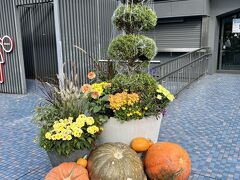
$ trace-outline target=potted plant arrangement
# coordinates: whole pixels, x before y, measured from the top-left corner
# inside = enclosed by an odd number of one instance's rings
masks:
[[[113,17],[113,23],[120,30],[124,30],[124,35],[120,35],[114,39],[109,46],[108,53],[115,65],[110,68],[117,67],[108,75],[103,75],[98,71],[88,73],[89,83],[84,84],[80,87],[76,86],[77,82],[73,82],[67,79],[65,81],[65,86],[60,89],[58,87],[48,84],[44,91],[46,96],[43,104],[39,105],[36,109],[33,120],[41,127],[39,140],[40,146],[46,150],[52,163],[55,167],[46,175],[45,179],[50,180],[54,178],[63,179],[103,180],[122,179],[142,180],[151,179],[188,179],[191,171],[191,160],[187,152],[180,146],[176,144],[168,142],[157,142],[163,112],[168,103],[174,100],[174,96],[154,79],[150,74],[144,72],[144,69],[154,57],[156,53],[156,45],[153,40],[143,35],[133,34],[142,31],[146,31],[152,28],[156,25],[156,14],[149,7],[142,5],[149,0],[130,0],[121,0],[122,4],[116,10]],[[103,77],[111,77],[106,80],[99,80]],[[143,153],[143,162],[138,153]],[[88,158],[81,158],[87,154],[89,154]],[[112,76],[114,71],[117,70],[117,74]]]
[[[61,89],[55,86],[49,84],[45,84],[45,99],[43,103],[36,108],[35,114],[33,120],[40,128],[39,145],[47,151],[53,167],[63,162],[72,162],[85,155],[95,148],[95,144],[102,144],[108,142],[118,142],[130,144],[131,140],[137,137],[146,137],[157,143],[161,123],[162,113],[169,102],[173,101],[174,97],[171,93],[156,81],[154,77],[144,71],[156,54],[157,50],[154,40],[143,35],[137,34],[141,31],[146,31],[151,29],[156,25],[157,19],[156,13],[149,7],[143,4],[143,1],[135,0],[130,2],[123,0],[121,5],[116,9],[113,18],[113,23],[117,29],[123,30],[124,34],[117,37],[111,42],[108,49],[108,53],[116,69],[117,73],[114,77],[105,81],[99,81],[99,72],[88,72],[89,83],[78,87],[76,82],[65,79],[65,85]]]
[[[40,129],[40,134],[38,139],[40,146],[46,150],[53,166],[56,166],[63,162],[69,162],[76,161],[80,157],[89,154],[90,150],[95,149],[95,142],[101,131],[102,122],[95,119],[90,115],[85,112],[86,98],[81,97],[81,89],[74,85],[72,81],[67,80],[64,88],[60,89],[56,86],[47,83],[43,84],[44,88],[45,99],[41,103],[36,109],[34,114],[33,121],[37,124]]]

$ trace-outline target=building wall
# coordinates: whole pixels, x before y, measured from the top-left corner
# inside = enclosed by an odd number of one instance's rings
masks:
[[[209,5],[209,0],[171,0],[167,1],[158,1],[154,3],[155,5],[155,10],[159,18],[165,18],[189,16],[196,16],[209,15],[209,8],[208,3]]]
[[[106,1],[100,0],[67,0],[59,0],[59,9],[60,15],[59,19],[60,37],[58,38],[61,42],[62,55],[60,62],[60,64],[62,60],[63,66],[63,71],[68,78],[74,79],[74,74],[77,73],[79,77],[79,81],[81,84],[87,82],[87,73],[91,70],[93,70],[93,66],[94,62],[92,58],[97,59],[101,59],[106,57],[106,52],[108,44],[111,39],[112,32],[111,17],[116,7],[117,3],[115,0],[110,0]],[[75,45],[81,48],[89,54],[86,54],[82,51],[73,46]],[[92,57],[90,59],[89,55]]]
[[[220,0],[211,0],[210,3],[210,8],[209,27],[208,40],[208,44],[211,48],[212,54],[211,60],[209,62],[209,73],[211,74],[215,72],[216,72],[217,68],[218,58],[219,47],[219,43],[220,23],[220,17],[225,15],[225,14],[233,11],[240,10],[240,1],[238,0],[218,1]]]
[[[89,70],[92,70],[94,61],[88,56],[89,55],[95,58],[101,59],[106,57],[106,51],[109,43],[113,37],[112,32],[111,17],[117,5],[116,0],[80,0],[82,1],[76,0],[1,0],[0,9],[0,37],[4,35],[8,35],[12,37],[14,41],[15,47],[12,53],[6,55],[6,64],[3,65],[3,69],[5,77],[5,82],[0,85],[0,92],[11,93],[26,93],[26,84],[22,42],[20,20],[20,12],[17,8],[24,5],[43,3],[54,3],[54,10],[58,9],[58,13],[55,13],[55,20],[57,19],[56,25],[57,27],[56,31],[58,56],[58,70],[61,75],[64,73],[69,77],[71,77],[75,69],[80,78],[78,82],[82,83],[87,81],[86,75]],[[73,46],[76,45],[82,48],[88,52],[88,55],[84,54]],[[56,9],[55,5],[59,6]]]
[[[201,35],[201,43],[200,47],[207,46],[211,48],[212,55],[209,62],[209,74],[216,72],[217,68],[218,59],[219,45],[220,23],[220,18],[226,14],[240,9],[240,1],[238,0],[180,0],[170,0],[168,1],[159,1],[155,2],[155,10],[158,14],[158,18],[163,19],[179,18],[186,17],[195,17],[197,16],[202,18]],[[187,35],[190,32],[186,32]],[[171,30],[171,28],[168,29]]]
[[[9,54],[3,53],[5,57],[6,61],[6,62],[3,66],[3,71],[5,78],[5,82],[2,84],[0,84],[0,92],[9,93],[22,93],[26,92],[26,86],[25,81],[24,68],[22,54],[17,51],[20,51],[21,45],[21,39],[18,38],[17,33],[18,33],[16,29],[17,29],[16,16],[14,0],[1,0],[0,7],[0,37],[5,36],[3,35],[8,35],[13,38],[14,43],[14,47],[13,51]]]

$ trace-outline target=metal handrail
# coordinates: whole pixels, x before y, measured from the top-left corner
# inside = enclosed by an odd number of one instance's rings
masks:
[[[175,58],[167,62],[161,64],[154,67],[150,68],[150,73],[155,77],[158,82],[166,87],[172,93],[176,96],[179,93],[193,82],[202,76],[207,73],[208,67],[208,58],[210,54],[210,48],[206,47],[203,47]]]
[[[175,70],[164,76],[159,79],[156,80],[158,81],[165,78],[170,75],[174,74],[176,72],[181,70],[190,65],[203,58],[204,57],[208,56],[211,54],[209,53],[207,54],[206,54],[202,56],[187,64],[182,67],[179,68]]]
[[[153,68],[151,69],[155,69],[159,67],[172,62],[177,60],[181,58],[189,55],[202,50],[205,49],[205,50],[210,48],[206,47],[203,47],[201,48],[200,48],[191,52],[189,52],[185,54],[181,55],[166,62],[159,64],[161,65],[156,66]]]

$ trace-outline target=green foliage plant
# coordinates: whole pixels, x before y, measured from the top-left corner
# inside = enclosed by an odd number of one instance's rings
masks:
[[[150,7],[146,6],[142,6],[142,4],[133,4],[131,5],[127,5],[129,6],[123,5],[119,6],[115,11],[113,16],[112,19],[114,26],[119,30],[124,30],[127,34],[142,31],[148,31],[152,29],[156,26],[157,20],[157,16],[155,12]]]
[[[147,62],[147,63],[153,59],[155,57],[157,49],[156,44],[154,40],[143,35],[129,34],[127,35],[120,35],[113,40],[109,46],[108,51],[109,57],[117,61],[122,61],[127,60],[128,65],[131,66],[135,66],[138,61]]]

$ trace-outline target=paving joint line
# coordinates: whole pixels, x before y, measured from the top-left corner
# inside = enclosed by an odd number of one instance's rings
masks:
[[[192,171],[192,174],[194,174],[208,178],[210,178],[216,180],[222,180],[219,178],[220,179],[209,176],[196,172]]]

